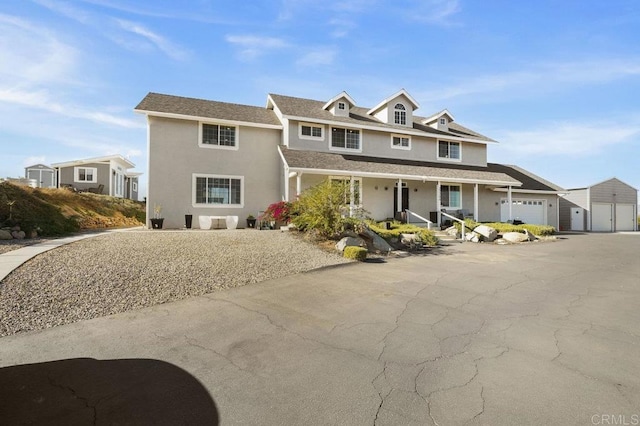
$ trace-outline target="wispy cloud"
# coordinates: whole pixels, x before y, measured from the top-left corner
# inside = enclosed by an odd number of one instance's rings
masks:
[[[120,27],[124,30],[139,36],[146,40],[173,59],[178,60],[184,60],[189,56],[186,50],[164,37],[149,29],[139,23],[120,19],[116,19],[116,21]]]
[[[460,24],[453,20],[454,16],[458,14],[462,9],[458,0],[418,0],[410,4],[405,11],[407,17],[411,20],[427,23],[433,25],[448,26]]]
[[[352,20],[341,18],[334,18],[329,21],[329,25],[332,29],[330,32],[330,36],[336,38],[342,38],[348,36],[351,31],[358,25]]]
[[[549,91],[561,91],[587,84],[602,84],[628,77],[640,75],[640,58],[611,59],[601,58],[594,60],[535,64],[526,69],[515,71],[467,78],[459,83],[423,94],[425,98],[438,101],[464,97],[487,101],[478,95],[492,94],[493,99],[501,99],[513,97],[521,97],[526,94],[539,94]]]
[[[57,13],[67,17],[84,24],[89,24],[93,18],[89,12],[73,6],[67,2],[63,2],[55,0],[31,0],[34,2]]]
[[[337,51],[333,48],[326,47],[322,47],[310,51],[302,56],[301,58],[296,61],[296,65],[303,67],[311,67],[331,65],[334,61]]]
[[[260,56],[273,51],[283,49],[289,47],[289,44],[281,38],[249,35],[227,35],[225,38],[226,41],[240,48],[239,55],[242,60],[253,60]]]
[[[571,157],[580,157],[597,155],[607,149],[622,144],[633,143],[640,135],[640,120],[621,118],[604,122],[553,122],[545,123],[532,130],[513,131],[505,132],[498,138],[505,143],[502,148],[520,156],[526,156],[535,155],[540,157],[561,155]]]

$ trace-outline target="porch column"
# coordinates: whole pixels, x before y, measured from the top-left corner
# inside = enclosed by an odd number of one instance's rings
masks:
[[[474,187],[474,220],[475,222],[479,222],[479,216],[478,212],[479,200],[478,195],[479,185],[476,183]]]
[[[513,220],[512,207],[512,187],[510,186],[508,186],[508,191],[507,195],[508,195],[507,199],[508,205],[508,210],[509,216],[508,220],[511,221]]]
[[[353,217],[354,215],[355,199],[355,189],[354,178],[352,175],[350,178],[350,198],[349,203],[350,201],[349,208],[349,217]]]
[[[284,201],[288,202],[289,200],[289,168],[285,166],[284,171],[284,198],[283,196]]]
[[[301,183],[302,173],[300,172],[298,172],[296,178],[296,197],[300,197],[299,196],[301,192]]]
[[[437,225],[440,226],[441,222],[441,206],[442,208],[441,201],[441,182],[437,180],[436,193],[437,214]]]

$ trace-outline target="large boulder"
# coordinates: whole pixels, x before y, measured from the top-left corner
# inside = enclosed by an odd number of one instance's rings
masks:
[[[0,240],[9,240],[13,239],[11,232],[4,230],[0,230]]]
[[[481,235],[483,240],[488,242],[492,242],[497,238],[498,234],[497,230],[493,228],[486,225],[480,225],[473,229],[475,233]]]
[[[369,229],[365,229],[359,236],[364,239],[367,245],[370,252],[388,253],[394,249],[384,239],[374,232]]]
[[[348,236],[343,238],[335,244],[335,246],[338,251],[343,252],[346,247],[351,246],[363,247],[367,245],[366,244],[361,238]]]
[[[538,237],[536,236],[528,230],[526,229],[524,229],[524,232],[527,237],[529,241],[534,241],[538,239]]]
[[[12,231],[11,234],[14,239],[20,239],[20,240],[25,238],[26,234],[24,231]]]
[[[503,234],[502,238],[507,241],[511,243],[521,243],[529,240],[528,236],[526,234],[518,232],[508,232]]]

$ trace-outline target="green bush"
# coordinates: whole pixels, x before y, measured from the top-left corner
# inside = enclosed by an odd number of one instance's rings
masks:
[[[416,234],[421,242],[425,245],[430,246],[437,246],[438,240],[433,231],[413,225],[395,221],[391,222],[391,229],[386,229],[385,222],[377,223],[372,221],[367,223],[371,230],[385,239],[400,238],[400,234]]]
[[[353,259],[358,261],[362,261],[366,260],[367,255],[368,251],[366,248],[354,246],[346,246],[343,252],[343,256],[348,259]]]
[[[539,225],[527,224],[515,225],[508,223],[496,222],[482,223],[478,223],[470,219],[465,219],[465,223],[467,230],[471,229],[472,231],[476,227],[482,224],[494,228],[498,233],[513,232],[523,232],[525,229],[537,236],[544,236],[553,235],[556,231],[555,227],[547,225]],[[455,224],[456,228],[460,229],[460,223],[456,222]]]
[[[306,190],[300,196],[298,200],[292,203],[290,210],[292,223],[299,229],[303,231],[313,231],[326,238],[335,238],[346,228],[356,226],[362,219],[342,217],[349,213],[349,184],[344,182],[332,181],[328,179]],[[355,214],[360,217],[365,213],[360,210]]]

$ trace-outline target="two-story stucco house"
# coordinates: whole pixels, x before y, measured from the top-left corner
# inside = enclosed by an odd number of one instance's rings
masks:
[[[474,218],[478,221],[517,221],[558,226],[558,198],[563,189],[516,166],[487,163],[487,148],[497,142],[458,124],[447,109],[428,116],[417,115],[418,103],[408,92],[401,90],[371,108],[359,106],[345,91],[328,100],[313,100],[273,94],[268,96],[265,107],[243,105],[149,93],[134,110],[147,116],[149,160],[148,208],[161,204],[166,228],[183,227],[185,214],[218,216],[235,215],[242,219],[250,214],[257,215],[271,203],[282,200],[293,200],[305,189],[327,178],[345,180],[354,188],[351,206],[363,208],[376,220],[400,216],[414,222],[423,218],[439,224],[446,220],[440,211]]]
[[[139,177],[142,173],[133,171],[135,164],[121,155],[112,155],[71,161],[52,164],[52,168],[56,171],[56,180],[59,187],[71,187],[80,191],[89,191],[121,198],[138,200],[139,185]]]

